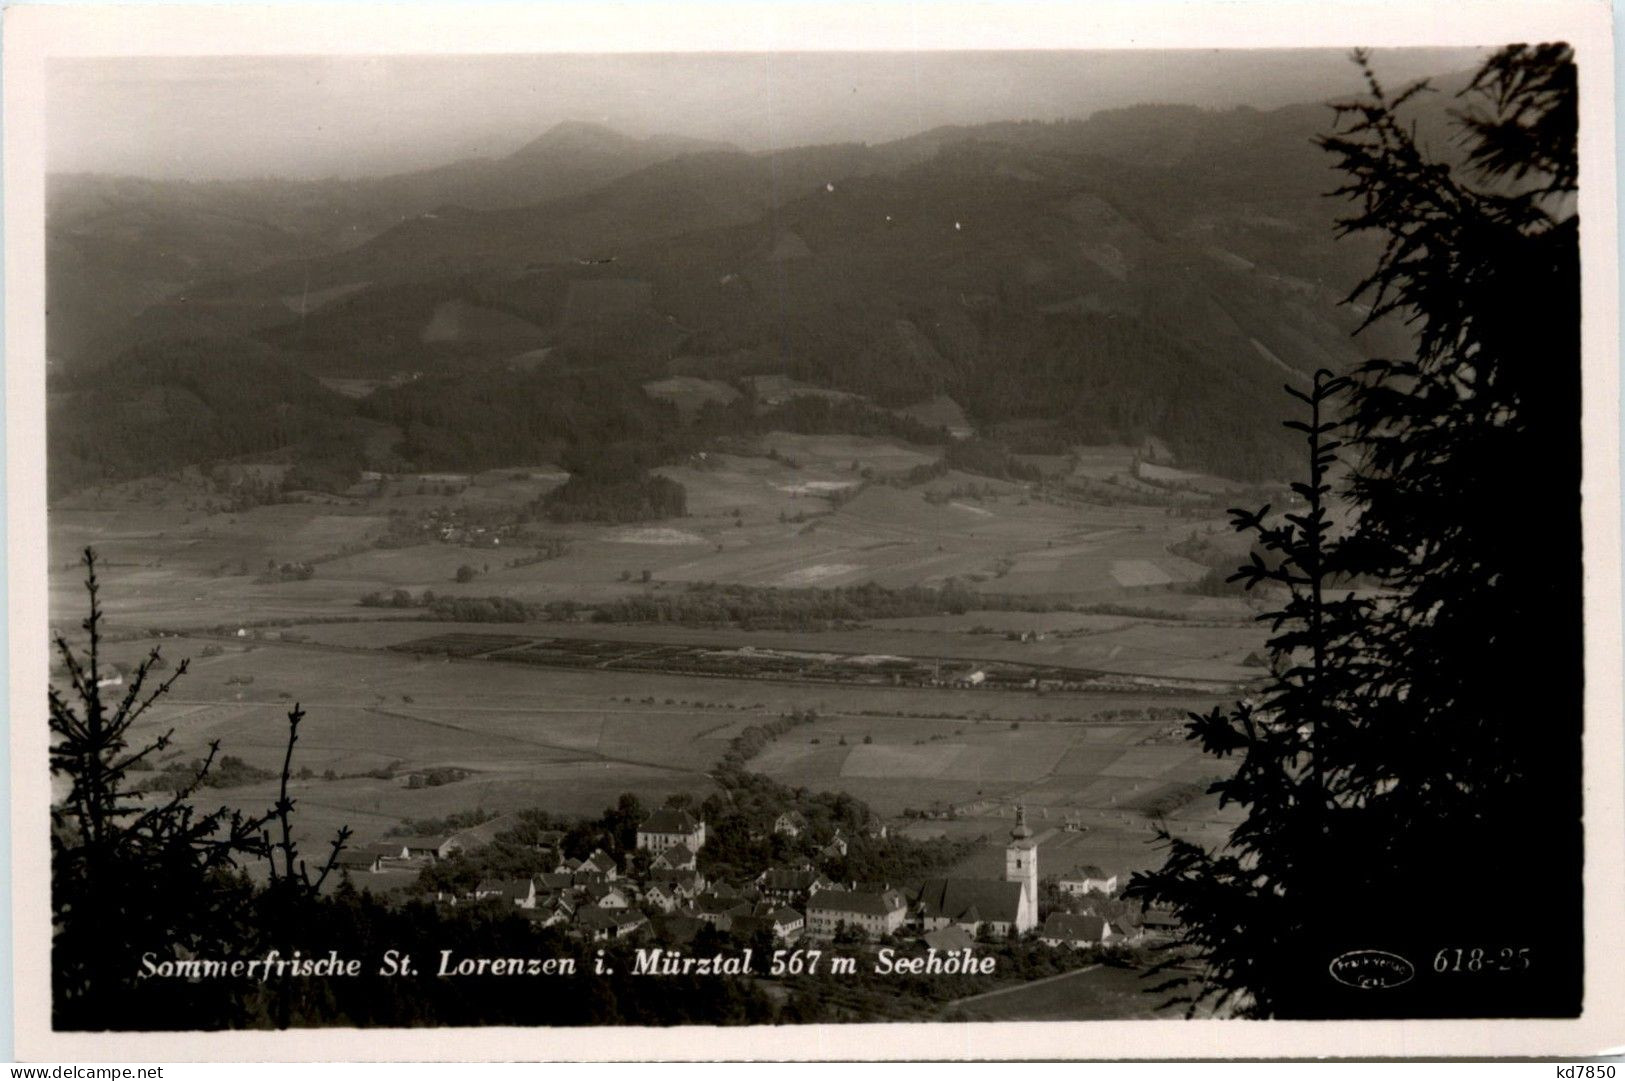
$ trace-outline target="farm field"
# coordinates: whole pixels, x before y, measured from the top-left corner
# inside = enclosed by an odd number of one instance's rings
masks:
[[[778,631],[672,625],[553,622],[518,624],[440,623],[408,619],[296,625],[287,629],[321,643],[351,647],[392,647],[415,639],[450,633],[543,638],[574,638],[720,648],[753,648],[943,659],[944,664],[983,662],[1084,669],[1133,676],[1148,687],[1159,684],[1171,693],[1196,688],[1210,690],[1257,678],[1260,670],[1244,663],[1260,642],[1259,630],[1249,623],[1197,624],[1117,616],[983,612],[969,614],[970,628],[937,630],[907,625],[926,621],[877,621],[864,627],[822,631]],[[977,632],[984,617],[989,623],[1014,615],[1040,623],[1055,619],[1093,621],[1075,636],[1055,636],[1042,641],[1013,641],[1000,634]]]
[[[1155,813],[1161,810],[1175,835],[1212,842],[1223,839],[1234,819],[1205,790],[1230,767],[1204,757],[1184,740],[1168,735],[1178,721],[1112,723],[1059,721],[1047,723],[913,718],[884,722],[870,717],[830,716],[781,736],[756,758],[752,767],[782,781],[843,790],[900,819],[900,828],[911,837],[986,840],[955,869],[967,877],[1000,877],[1017,801],[1025,806],[1038,843],[1041,876],[1092,863],[1123,873],[1149,868],[1161,862],[1154,831]],[[953,816],[919,819],[918,813]]]
[[[821,717],[773,741],[750,767],[792,784],[848,791],[901,825],[904,810],[961,805],[966,817],[916,826],[1003,837],[1012,800],[1026,799],[1039,826],[1089,812],[1090,831],[1044,842],[1057,850],[1077,845],[1127,867],[1126,843],[1142,843],[1149,821],[1138,807],[1177,784],[1205,777],[1210,765],[1183,742],[1142,746],[1140,741],[1165,739],[1183,710],[1204,708],[1214,697],[1126,693],[1031,695],[991,692],[712,679],[633,672],[572,671],[316,643],[168,638],[157,642],[171,662],[189,656],[191,665],[146,732],[175,729],[175,745],[165,758],[184,762],[203,754],[210,741],[259,770],[278,768],[286,734],[285,714],[297,699],[306,713],[296,757],[302,831],[319,838],[341,823],[375,836],[405,821],[476,809],[500,812],[536,805],[567,813],[596,813],[626,790],[650,802],[672,792],[709,792],[708,770],[744,727],[810,707]],[[221,799],[252,810],[273,794],[270,781],[218,791]],[[129,667],[153,642],[135,638],[110,645],[110,660]],[[465,770],[464,779],[429,787],[407,787],[413,772]],[[1195,831],[1210,824],[1198,815],[1180,826]]]
[[[631,527],[533,522],[504,542],[482,546],[431,541],[379,547],[397,523],[436,514],[466,518],[514,513],[537,502],[566,476],[545,462],[474,474],[402,475],[363,481],[343,497],[309,495],[308,501],[221,510],[217,491],[196,471],[86,491],[52,506],[50,542],[54,609],[60,612],[78,591],[77,555],[94,544],[122,586],[109,594],[110,615],[146,626],[207,627],[229,622],[343,614],[365,593],[390,589],[474,596],[497,594],[535,602],[569,598],[589,602],[636,592],[646,571],[651,582],[678,588],[700,581],[764,586],[937,585],[953,579],[973,589],[1157,609],[1202,600],[1179,591],[1207,569],[1167,550],[1201,524],[1156,507],[1061,505],[1031,498],[1021,485],[953,472],[915,488],[863,482],[862,471],[892,477],[937,460],[941,448],[915,447],[892,440],[772,433],[760,441],[776,458],[712,454],[660,472],[685,485],[689,515]],[[267,580],[266,570],[287,563],[310,564],[314,573],[306,580]],[[540,536],[564,543],[558,558],[529,559]],[[453,581],[465,563],[479,572],[471,582]]]
[[[51,511],[52,621],[72,629],[84,602],[77,557],[87,544],[98,548],[113,660],[129,667],[154,642],[193,665],[148,729],[175,728],[174,762],[200,757],[211,740],[255,770],[277,770],[294,701],[307,711],[295,760],[299,829],[313,842],[348,824],[363,841],[416,821],[477,809],[500,813],[531,806],[594,815],[627,790],[654,804],[671,792],[708,793],[711,768],[745,727],[811,708],[819,718],[772,741],[750,766],[790,785],[850,792],[909,834],[990,838],[964,861],[964,873],[998,875],[1015,801],[1030,807],[1045,873],[1092,861],[1123,873],[1156,863],[1151,821],[1161,813],[1179,835],[1219,840],[1229,826],[1203,791],[1220,767],[1178,738],[1181,716],[1229,699],[1260,671],[1249,662],[1264,637],[1244,600],[1184,592],[1207,569],[1169,550],[1210,524],[1154,506],[1084,504],[1036,498],[1022,485],[952,471],[914,488],[866,481],[934,463],[942,450],[869,437],[771,434],[757,456],[713,453],[661,470],[688,490],[687,517],[622,525],[518,523],[499,536],[482,528],[535,504],[567,476],[547,461],[479,472],[371,477],[343,496],[225,509],[208,479],[188,471],[73,496]],[[361,607],[359,598],[374,591],[592,604],[620,597],[676,595],[705,582],[770,587],[945,584],[1085,607],[1090,611],[975,611],[807,631],[572,621],[506,624],[425,622],[420,609]],[[1090,691],[997,689],[998,673],[1048,669],[1109,673]],[[980,668],[990,686],[927,686],[856,680],[889,657],[949,679]],[[270,780],[206,792],[252,812],[275,799]],[[660,391],[691,395],[715,389],[676,382]],[[273,479],[281,468],[270,462],[243,473]],[[413,785],[433,772],[448,783]]]

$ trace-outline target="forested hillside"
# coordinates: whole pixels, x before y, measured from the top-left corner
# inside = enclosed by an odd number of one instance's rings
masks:
[[[1382,325],[1353,338],[1360,312],[1339,306],[1373,253],[1331,237],[1333,178],[1311,140],[1330,115],[1323,105],[1267,111],[1148,106],[1100,113],[1088,120],[943,129],[889,144],[810,147],[757,155],[676,140],[632,140],[586,125],[564,125],[509,158],[353,184],[144,186],[80,177],[58,182],[51,229],[52,290],[77,324],[52,332],[52,490],[267,452],[343,468],[475,469],[557,456],[566,449],[636,444],[640,461],[654,465],[701,447],[717,428],[645,396],[641,383],[681,374],[748,391],[753,376],[778,376],[853,395],[839,417],[872,431],[885,411],[949,397],[978,431],[1021,451],[1160,439],[1180,466],[1253,481],[1284,476],[1289,446],[1269,423],[1280,385],[1409,348],[1399,329]],[[141,306],[111,280],[154,265],[174,289]],[[785,405],[784,395],[734,408],[743,424]]]

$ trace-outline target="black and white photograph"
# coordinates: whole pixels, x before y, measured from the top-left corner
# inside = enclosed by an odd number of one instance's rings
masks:
[[[1484,37],[1400,40],[1376,21],[1330,41],[1172,40],[1147,5],[1145,41],[910,48],[899,35],[664,46],[626,21],[626,47],[564,48],[524,33],[477,50],[286,46],[40,50],[33,94],[7,94],[8,137],[38,136],[23,180],[7,145],[9,239],[36,206],[37,281],[7,260],[11,563],[12,641],[16,934],[45,968],[16,990],[38,1042],[91,1059],[192,1036],[202,1058],[254,1037],[257,1055],[394,1056],[369,1030],[411,1030],[413,1057],[961,1057],[1077,1057],[1101,1024],[1149,1055],[1184,1031],[1261,1033],[1249,1020],[1337,1022],[1353,1048],[1363,1027],[1472,1020],[1487,1052],[1528,1022],[1582,1041],[1617,1010],[1619,917],[1618,437],[1612,66],[1605,6],[1578,4],[1594,25],[1505,4]],[[507,1043],[449,1043],[497,1027]]]

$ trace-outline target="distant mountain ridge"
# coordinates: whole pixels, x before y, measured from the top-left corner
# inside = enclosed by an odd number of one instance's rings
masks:
[[[354,246],[403,220],[447,205],[487,210],[524,205],[580,193],[679,154],[732,148],[723,144],[674,136],[628,137],[599,125],[566,120],[506,157],[468,159],[429,169],[359,180],[164,181],[98,174],[53,174],[47,180],[48,350],[53,360],[70,365],[86,352],[116,350],[116,334],[128,319],[189,285],[242,275],[281,261],[333,253]]]
[[[1032,450],[1160,437],[1186,466],[1252,479],[1283,475],[1290,449],[1277,428],[1282,384],[1409,346],[1390,326],[1351,340],[1360,313],[1340,304],[1376,254],[1365,243],[1333,240],[1335,174],[1313,140],[1333,119],[1323,104],[1266,111],[1143,105],[1068,122],[1008,122],[927,132],[888,144],[816,146],[757,154],[675,138],[631,139],[591,123],[559,124],[500,163],[464,163],[369,183],[346,207],[373,207],[376,230],[354,244],[312,237],[298,221],[343,221],[321,198],[338,188],[201,187],[190,205],[176,187],[111,199],[98,216],[73,203],[50,223],[53,277],[94,263],[103,277],[176,257],[153,234],[185,225],[197,253],[242,229],[262,238],[235,273],[195,254],[178,263],[203,269],[129,315],[108,319],[96,344],[55,342],[59,426],[80,438],[58,472],[77,481],[136,468],[110,464],[75,421],[87,377],[109,364],[149,364],[182,341],[195,371],[214,339],[221,357],[246,355],[309,376],[396,383],[359,407],[331,401],[319,411],[327,442],[345,412],[404,432],[393,463],[435,468],[460,455],[483,460],[476,417],[423,408],[431,394],[452,402],[465,384],[504,406],[535,393],[593,396],[597,430],[636,431],[611,418],[614,395],[641,396],[638,383],[678,375],[725,380],[775,373],[858,395],[885,409],[950,395],[983,433]],[[532,455],[596,436],[553,407],[521,437]],[[545,199],[495,206],[527,185],[547,191]],[[1423,122],[1436,125],[1444,107],[1434,101]],[[160,426],[163,408],[140,423]]]

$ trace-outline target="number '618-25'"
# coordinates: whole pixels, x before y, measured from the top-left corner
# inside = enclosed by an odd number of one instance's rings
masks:
[[[1433,960],[1433,970],[1438,973],[1475,973],[1484,971],[1501,972],[1521,972],[1529,969],[1532,964],[1531,949],[1527,947],[1508,947],[1448,947],[1438,951]]]

